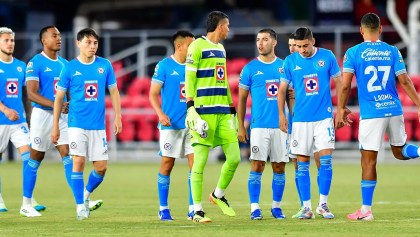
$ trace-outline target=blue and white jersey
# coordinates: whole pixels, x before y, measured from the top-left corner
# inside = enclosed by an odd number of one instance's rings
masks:
[[[295,104],[293,112],[293,122],[311,122],[320,121],[324,119],[333,117],[332,111],[333,111],[330,87],[330,79],[340,76],[341,73],[337,62],[332,52],[329,50],[321,48],[315,48],[314,54],[308,58],[302,56],[297,52],[294,53],[286,57],[284,64],[283,72],[281,76],[281,82],[292,83],[295,90]]]
[[[26,81],[34,80],[39,82],[39,94],[48,99],[54,101],[56,92],[56,85],[60,79],[60,75],[61,71],[68,62],[67,60],[59,56],[56,60],[49,58],[43,51],[33,57],[27,64],[26,73]],[[32,102],[32,106],[46,110],[52,110],[52,108],[48,107]]]
[[[251,128],[279,128],[278,103],[277,99],[280,80],[280,71],[283,64],[283,60],[276,57],[275,60],[269,63],[264,62],[258,58],[251,61],[243,68],[240,77],[239,87],[250,91],[252,99],[251,116],[251,120],[250,124]]]
[[[176,61],[173,55],[162,60],[156,65],[153,77],[152,78],[152,82],[161,84],[162,109],[165,114],[169,117],[171,122],[171,126],[162,126],[159,121],[158,128],[161,129],[184,129],[185,127],[186,110],[187,110],[186,104],[185,85],[185,64],[182,64]]]
[[[353,73],[356,77],[360,110],[360,115],[361,119],[378,118],[393,116],[397,116],[403,114],[401,103],[399,99],[396,87],[395,77],[406,72],[405,65],[402,56],[397,48],[381,41],[375,42],[363,42],[347,50],[343,60],[343,72]]]
[[[110,61],[101,57],[95,56],[94,61],[88,64],[83,63],[77,58],[71,60],[63,70],[57,85],[57,89],[65,92],[69,91],[70,98],[70,103],[68,117],[68,127],[74,127],[89,130],[105,130],[105,90],[117,86],[115,74]]]
[[[7,118],[4,113],[0,112],[0,125],[7,125],[18,124],[26,122],[26,117],[22,100],[22,88],[25,83],[25,63],[15,58],[13,58],[11,62],[5,62],[0,60],[0,100],[5,106],[18,112],[19,116],[19,119],[15,121],[12,121]]]

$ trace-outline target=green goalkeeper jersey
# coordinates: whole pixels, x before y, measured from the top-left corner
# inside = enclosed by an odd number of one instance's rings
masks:
[[[222,43],[215,44],[205,37],[203,36],[191,43],[188,49],[188,53],[186,63],[186,69],[185,90],[187,98],[193,98],[196,110],[198,114],[230,114],[230,105],[232,102],[229,86],[227,79],[226,60],[226,53]]]

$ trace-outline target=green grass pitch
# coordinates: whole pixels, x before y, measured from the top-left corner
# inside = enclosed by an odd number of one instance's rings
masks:
[[[125,163],[110,163],[104,183],[92,194],[92,199],[104,199],[104,206],[93,212],[88,220],[77,221],[73,196],[65,181],[62,165],[58,163],[45,163],[40,167],[35,194],[36,199],[47,206],[47,210],[42,212],[43,216],[38,218],[27,218],[19,216],[19,208],[22,200],[21,175],[20,163],[2,163],[0,168],[2,178],[3,196],[9,211],[5,213],[0,213],[0,236],[166,236],[242,236],[409,236],[420,236],[420,191],[419,164],[410,162],[382,165],[378,166],[378,183],[375,191],[373,211],[375,219],[373,222],[357,222],[345,220],[345,216],[360,207],[360,178],[361,172],[359,164],[334,164],[333,182],[329,199],[330,207],[336,218],[332,220],[325,220],[318,217],[314,220],[303,221],[289,218],[300,208],[294,182],[294,171],[291,164],[287,165],[286,187],[282,203],[283,210],[288,218],[284,220],[275,220],[270,215],[271,199],[271,168],[268,164],[264,173],[260,204],[263,212],[263,220],[251,221],[249,217],[250,211],[247,184],[250,165],[246,162],[241,164],[225,196],[237,213],[236,217],[225,217],[219,209],[208,201],[208,195],[215,187],[221,166],[220,164],[208,164],[205,170],[203,196],[203,207],[213,222],[205,224],[194,223],[186,220],[188,200],[187,191],[187,168],[185,163],[180,163],[175,166],[172,176],[169,202],[174,221],[170,222],[160,222],[157,217],[158,205],[156,177],[159,164]],[[312,206],[316,205],[318,200],[315,170],[312,166]],[[91,165],[87,165],[85,175],[86,179],[91,169]]]

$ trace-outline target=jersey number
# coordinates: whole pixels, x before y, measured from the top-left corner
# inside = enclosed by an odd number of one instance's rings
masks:
[[[389,78],[390,70],[391,67],[389,66],[378,66],[377,68],[374,66],[367,66],[364,71],[365,75],[369,75],[372,73],[373,73],[372,77],[369,80],[367,84],[367,88],[368,92],[379,91],[386,87],[387,82]],[[372,85],[378,80],[378,71],[384,72],[382,79],[380,81],[382,82],[382,86],[377,85],[377,86]]]

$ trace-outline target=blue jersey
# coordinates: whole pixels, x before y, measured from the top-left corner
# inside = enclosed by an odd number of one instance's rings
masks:
[[[60,80],[57,85],[57,89],[65,92],[69,91],[70,98],[70,102],[68,118],[68,126],[80,128],[87,130],[105,130],[105,92],[106,88],[111,88],[116,86],[116,78],[111,64],[109,60],[96,56],[93,62],[88,64],[83,63],[76,58],[70,61],[64,69],[60,77]]]
[[[166,58],[161,61],[156,65],[154,74],[152,78],[152,82],[161,84],[162,109],[165,114],[169,117],[171,122],[171,126],[162,126],[159,122],[158,127],[161,129],[184,129],[185,127],[186,108],[185,85],[185,64],[178,63],[172,56]]]
[[[22,87],[25,82],[25,64],[21,61],[13,57],[12,62],[4,62],[0,60],[0,101],[7,107],[16,111],[19,115],[19,119],[15,121],[12,121],[7,118],[4,113],[0,112],[0,125],[8,125],[17,124],[21,123],[26,122],[24,109],[22,99]]]
[[[341,73],[337,62],[332,52],[322,48],[315,48],[314,54],[308,58],[302,56],[297,52],[294,53],[286,57],[284,64],[283,72],[281,76],[281,82],[292,83],[295,90],[295,104],[293,112],[293,122],[311,122],[320,121],[324,119],[333,117],[332,110],[333,110],[331,97],[330,84],[331,78],[339,77]]]
[[[360,110],[360,115],[361,119],[378,118],[393,116],[397,116],[403,114],[402,106],[397,93],[395,77],[406,72],[405,65],[399,50],[395,47],[383,42],[378,41],[376,42],[363,42],[347,50],[343,60],[344,64],[343,71],[353,73],[356,77]]]
[[[257,58],[247,64],[243,69],[241,73],[239,87],[250,91],[252,98],[251,117],[250,128],[279,128],[278,104],[277,97],[278,96],[280,72],[283,64],[283,60],[276,58],[272,63],[266,63]]]
[[[62,69],[68,62],[67,60],[59,56],[54,60],[50,58],[43,52],[36,55],[31,59],[27,65],[26,72],[26,81],[34,80],[39,82],[39,94],[48,99],[54,101],[56,92],[56,84],[58,83],[60,74]],[[32,101],[32,106],[46,110],[52,110],[52,108],[50,107],[43,106]]]

